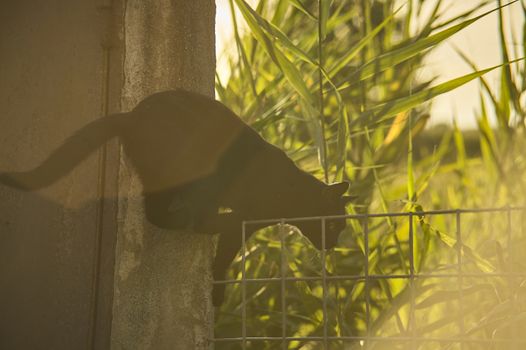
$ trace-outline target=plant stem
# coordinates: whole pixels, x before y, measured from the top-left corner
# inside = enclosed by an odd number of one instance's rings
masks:
[[[323,44],[322,13],[322,7],[323,9],[322,0],[318,0],[318,54],[319,66],[318,70],[319,76],[319,109],[322,138],[323,141],[322,144],[321,160],[323,168],[325,181],[327,183],[329,182],[328,169],[327,144],[325,136],[325,127],[324,106],[323,83],[323,71],[322,73],[323,65]]]

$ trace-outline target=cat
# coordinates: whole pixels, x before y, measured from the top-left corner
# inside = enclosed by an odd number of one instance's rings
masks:
[[[0,173],[0,182],[22,190],[33,191],[49,185],[70,171],[82,160],[111,138],[119,137],[124,150],[142,182],[146,218],[153,224],[166,229],[190,229],[196,232],[212,234],[221,233],[213,266],[214,279],[223,279],[226,271],[241,246],[241,226],[243,220],[251,220],[328,215],[344,215],[346,203],[351,199],[343,194],[349,189],[345,182],[328,185],[300,169],[278,148],[265,141],[260,135],[223,104],[208,97],[181,89],[156,93],[144,99],[131,112],[109,115],[90,123],[76,132],[35,169],[24,172]],[[296,225],[318,249],[322,248],[320,221],[300,221]],[[329,249],[336,244],[339,232],[345,227],[345,219],[328,221],[325,246]],[[212,295],[213,305],[220,306],[224,298],[224,284],[215,284]],[[268,225],[250,225],[251,232]]]

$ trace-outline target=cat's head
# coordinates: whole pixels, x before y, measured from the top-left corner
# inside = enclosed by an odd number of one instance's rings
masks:
[[[337,216],[346,214],[346,205],[349,201],[350,197],[344,195],[350,185],[345,182],[328,185],[324,185],[319,193],[315,196],[311,197],[309,205],[302,205],[303,213],[298,213],[302,216],[316,217],[321,216]],[[319,219],[302,220],[292,224],[298,227],[319,250],[323,247],[322,240],[323,230],[325,237],[325,248],[329,249],[333,247],[337,244],[340,232],[346,227],[346,220],[343,218],[325,218]],[[310,199],[304,198],[305,202]]]
[[[291,182],[285,186],[282,185],[279,191],[275,191],[272,195],[272,207],[269,207],[270,203],[267,204],[266,209],[270,217],[275,218],[304,218],[299,220],[286,220],[286,223],[298,227],[303,234],[319,249],[323,248],[322,239],[323,230],[325,235],[325,248],[329,249],[335,246],[338,241],[339,234],[346,226],[346,220],[343,218],[326,218],[322,219],[319,217],[334,216],[341,216],[346,214],[346,205],[351,199],[343,194],[348,190],[349,185],[345,182],[327,185],[317,180],[314,181],[307,178],[308,181],[299,181]]]

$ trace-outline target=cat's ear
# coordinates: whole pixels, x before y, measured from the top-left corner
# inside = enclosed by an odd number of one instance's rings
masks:
[[[339,183],[331,184],[329,188],[332,193],[337,196],[341,196],[348,190],[349,186],[350,185],[346,182],[341,182]]]
[[[336,183],[325,187],[323,191],[323,196],[324,196],[328,198],[338,198],[342,196],[348,189],[350,185],[346,182],[342,182],[340,183]]]

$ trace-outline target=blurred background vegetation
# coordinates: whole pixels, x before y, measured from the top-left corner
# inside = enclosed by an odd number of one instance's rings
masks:
[[[224,81],[217,75],[216,88],[218,97],[270,142],[284,150],[300,167],[326,182],[347,181],[351,184],[349,193],[358,197],[347,207],[349,214],[400,212],[456,208],[478,208],[523,205],[526,192],[526,161],[525,157],[526,79],[524,59],[510,61],[510,57],[525,57],[526,27],[511,47],[507,41],[503,12],[507,4],[500,1],[481,1],[464,13],[448,18],[441,0],[396,1],[392,0],[260,0],[248,4],[245,0],[229,0],[236,51],[229,55],[229,77]],[[324,257],[299,233],[287,226],[285,257],[287,277],[321,276],[323,263],[330,276],[407,274],[410,268],[408,257],[413,253],[416,273],[439,272],[451,278],[416,278],[412,290],[409,279],[378,278],[365,285],[362,279],[329,282],[327,303],[329,336],[374,336],[378,337],[418,335],[427,338],[466,338],[478,340],[525,338],[518,330],[526,329],[525,231],[522,212],[464,214],[460,226],[455,215],[433,215],[393,218],[350,219],[337,247]],[[501,64],[493,67],[477,67],[469,56],[459,50],[458,54],[473,68],[471,73],[442,83],[419,79],[418,70],[425,67],[425,58],[441,43],[487,15],[498,16]],[[287,282],[287,336],[323,336],[323,293],[320,281]],[[425,127],[430,118],[429,101],[476,79],[481,84],[476,130],[461,130],[456,124]],[[262,282],[247,285],[247,335],[252,336],[282,336],[280,283]],[[280,230],[270,228],[257,232],[247,245],[247,278],[280,277]],[[216,338],[241,336],[241,290],[238,284],[227,287],[227,300],[216,317]],[[420,349],[511,349],[509,342],[495,342],[490,345],[474,341],[462,345],[452,342],[411,343]],[[364,344],[356,340],[344,343],[335,340],[329,348],[409,348],[405,342],[381,342]],[[321,349],[321,342],[290,341],[288,349]],[[489,71],[499,71],[500,85],[493,89],[484,78]],[[270,349],[279,347],[277,342],[252,341],[249,348]],[[239,342],[217,342],[216,349],[240,349]],[[239,257],[230,270],[230,278],[241,278]],[[411,253],[408,234],[410,224],[415,229],[414,249]],[[457,278],[459,257],[465,277]],[[526,15],[525,3],[513,4]],[[369,234],[366,248],[364,236],[365,224]],[[462,230],[462,241],[457,240],[457,229]],[[482,272],[488,277],[468,277]]]

